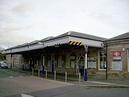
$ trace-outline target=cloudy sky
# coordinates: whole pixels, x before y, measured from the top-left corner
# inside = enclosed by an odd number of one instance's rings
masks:
[[[28,42],[35,40],[39,40],[48,36],[55,36],[64,33],[68,31],[76,31],[108,38],[127,32],[129,32],[129,0],[0,0],[0,46],[5,47],[9,47]]]

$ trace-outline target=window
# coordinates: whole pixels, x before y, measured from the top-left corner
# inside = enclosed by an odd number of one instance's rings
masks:
[[[71,68],[75,68],[75,60],[71,60],[70,62],[70,66]]]
[[[66,58],[66,68],[70,68],[70,55],[67,55]]]
[[[70,68],[75,68],[76,56],[72,55],[70,57]]]
[[[59,66],[58,65],[58,55],[56,55],[55,57],[55,61],[54,64],[55,62],[55,67]]]
[[[65,61],[65,56],[62,56],[62,62],[61,63],[62,67],[66,67],[65,66],[66,59]]]
[[[118,70],[122,71],[122,61],[120,60],[113,60],[112,63],[112,68],[111,66],[112,70]]]
[[[106,57],[101,51],[100,56],[100,69],[106,69]]]
[[[59,56],[58,61],[58,67],[60,67],[58,68],[65,67],[65,56]]]
[[[123,52],[119,51],[112,51],[112,59],[113,57],[112,62],[112,68],[111,66],[112,70],[117,70],[122,71],[122,62],[121,53]]]
[[[47,68],[48,66],[50,69],[51,61],[51,56],[50,55],[46,56],[45,64]]]
[[[62,56],[59,56],[58,59],[58,68],[61,68],[62,66],[62,61],[61,63],[62,59]]]
[[[88,57],[88,68],[96,68],[96,58],[94,57]]]

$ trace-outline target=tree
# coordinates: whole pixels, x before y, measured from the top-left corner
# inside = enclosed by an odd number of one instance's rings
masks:
[[[4,50],[4,48],[0,47],[0,61],[7,59],[5,58],[5,54],[2,54],[2,50]]]
[[[0,61],[5,60],[5,54],[0,53]]]

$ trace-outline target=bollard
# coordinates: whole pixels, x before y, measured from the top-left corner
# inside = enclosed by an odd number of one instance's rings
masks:
[[[34,74],[34,68],[32,68],[32,77]]]
[[[47,69],[45,73],[46,78],[47,80]]]
[[[56,71],[54,71],[54,80],[56,80]]]
[[[67,82],[67,72],[65,72],[65,82]]]
[[[84,69],[84,81],[87,81],[88,80],[88,76],[87,69]]]
[[[79,71],[79,81],[78,79],[79,83],[80,84],[81,79],[81,75]]]

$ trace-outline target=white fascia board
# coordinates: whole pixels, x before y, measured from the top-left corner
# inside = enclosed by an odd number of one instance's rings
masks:
[[[13,53],[20,52],[33,50],[40,49],[50,46],[59,45],[60,44],[64,44],[69,42],[69,37],[62,37],[60,38],[56,38],[58,39],[49,40],[42,43],[44,44],[40,44],[36,43],[38,44],[27,45],[23,47],[15,48],[14,48],[10,50],[10,49],[6,51],[4,51],[5,54],[9,53]]]
[[[27,51],[31,50],[40,49],[45,47],[44,44],[32,44],[34,45],[30,45],[27,50]]]
[[[24,46],[24,47],[15,48],[11,49],[9,53],[13,53],[17,52],[26,51],[28,50],[28,46]]]
[[[94,40],[86,39],[74,37],[69,37],[69,41],[71,41],[82,42],[83,45],[86,45],[90,47],[98,47],[102,48],[104,45],[105,44],[101,41],[98,41]]]

